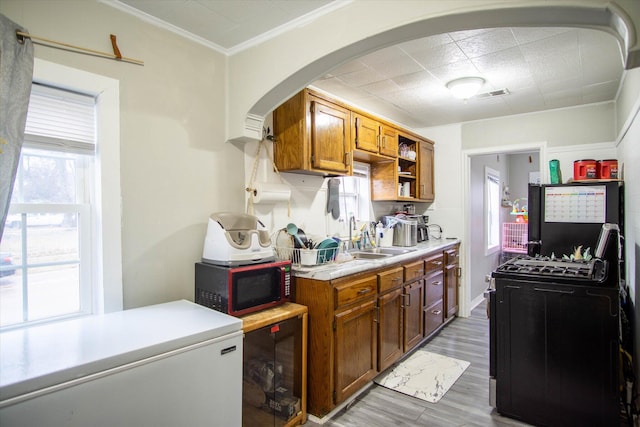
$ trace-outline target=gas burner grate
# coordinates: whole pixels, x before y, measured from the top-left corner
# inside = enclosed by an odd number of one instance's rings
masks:
[[[519,257],[510,260],[498,267],[496,271],[504,273],[526,274],[532,276],[543,276],[589,279],[593,278],[595,261],[581,261],[553,260],[549,258],[541,258]]]

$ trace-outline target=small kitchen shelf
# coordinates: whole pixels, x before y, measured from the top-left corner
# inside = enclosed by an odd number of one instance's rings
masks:
[[[306,409],[307,393],[307,341],[308,307],[293,303],[286,303],[281,305],[240,317],[243,322],[242,328],[245,334],[243,361],[243,426],[277,426],[290,427],[305,424],[307,417]]]

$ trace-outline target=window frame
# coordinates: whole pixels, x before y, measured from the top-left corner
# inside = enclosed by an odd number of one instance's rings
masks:
[[[353,175],[340,177],[341,183],[341,190],[339,196],[339,201],[341,210],[340,220],[347,225],[352,214],[358,221],[369,221],[372,216],[371,211],[370,168],[369,164],[358,162],[354,162],[353,167]],[[358,179],[362,180],[361,184],[366,188],[367,192],[360,191],[353,193],[344,191],[346,187],[345,182],[346,179]],[[357,212],[348,212],[346,205],[346,197],[351,197],[355,198],[357,208]]]
[[[33,81],[37,83],[83,93],[94,96],[96,100],[96,140],[95,171],[93,177],[95,188],[95,199],[91,201],[91,221],[89,234],[93,237],[91,252],[92,264],[91,275],[92,287],[90,309],[91,314],[99,314],[123,310],[122,255],[121,218],[120,161],[120,117],[119,80],[35,58],[34,63]]]
[[[501,245],[500,214],[500,172],[489,167],[485,166],[484,183],[484,241],[485,255],[490,255],[500,251]],[[496,188],[495,201],[491,199],[492,193],[490,188],[491,184],[495,184]],[[497,231],[497,240],[494,242],[491,237],[492,231]],[[496,230],[492,230],[492,226],[495,222]],[[492,201],[494,205],[492,207]]]

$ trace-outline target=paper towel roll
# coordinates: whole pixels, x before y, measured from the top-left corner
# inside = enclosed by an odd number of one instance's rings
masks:
[[[290,189],[287,184],[265,183],[256,182],[254,186],[255,190],[253,196],[253,203],[266,203],[285,202],[289,201],[291,193]]]

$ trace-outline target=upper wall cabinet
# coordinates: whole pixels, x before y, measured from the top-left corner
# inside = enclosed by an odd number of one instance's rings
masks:
[[[396,157],[398,145],[396,129],[390,126],[384,124],[370,117],[354,112],[352,115],[353,128],[352,133],[354,140],[354,149],[368,152],[392,157]],[[356,157],[359,155],[356,150]]]
[[[434,172],[434,152],[433,143],[429,141],[419,141],[418,164],[418,189],[417,198],[422,201],[431,202],[435,199]]]
[[[351,112],[347,109],[318,96],[308,90],[303,90],[276,109],[273,114],[273,123],[276,140],[274,147],[274,160],[277,167],[280,171],[291,171],[323,175],[350,175],[352,171],[351,123]]]
[[[353,160],[369,163],[371,167],[371,199],[376,201],[430,202],[434,201],[434,143],[411,132],[374,117],[332,98],[309,89],[304,89],[276,109],[273,114],[273,124],[276,141],[274,145],[274,162],[279,171],[285,171],[329,176],[353,175]],[[401,146],[406,149],[406,153],[400,150]]]

